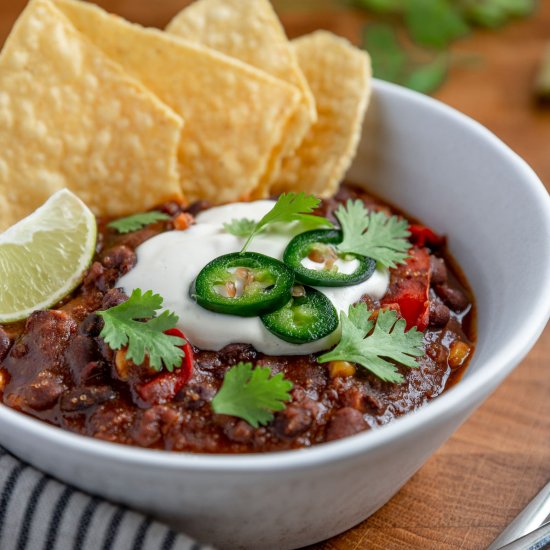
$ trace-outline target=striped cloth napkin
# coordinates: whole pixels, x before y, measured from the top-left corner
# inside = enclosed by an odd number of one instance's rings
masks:
[[[120,506],[114,505],[65,485],[21,462],[0,447],[0,550],[206,550],[210,549],[183,535],[177,533],[168,527],[149,518]]]

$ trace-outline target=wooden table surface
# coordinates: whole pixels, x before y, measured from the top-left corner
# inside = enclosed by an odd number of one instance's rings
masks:
[[[550,331],[548,327],[523,363],[387,505],[358,527],[313,548],[320,550],[353,550],[362,548],[388,550],[417,548],[426,549],[483,549],[550,479]],[[535,107],[532,100],[532,83],[546,43],[550,43],[550,0],[544,0],[536,17],[514,23],[497,33],[479,31],[456,46],[454,51],[481,54],[480,61],[473,66],[454,67],[450,79],[435,96],[484,124],[528,161],[550,190],[550,108],[545,111]],[[150,25],[162,26],[187,2],[180,0],[98,0],[99,4],[134,21]],[[353,13],[320,13],[286,16],[284,21],[289,35],[294,36],[322,27],[357,40],[360,25]],[[3,0],[0,7],[0,43],[4,39],[25,2],[18,0]]]

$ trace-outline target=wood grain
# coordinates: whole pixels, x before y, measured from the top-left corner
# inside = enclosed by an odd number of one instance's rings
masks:
[[[384,508],[362,524],[339,536],[310,548],[318,550],[353,550],[367,548],[374,550],[429,549],[483,549],[525,505],[550,477],[550,332],[548,328],[526,359],[493,395]],[[548,186],[550,182],[550,110],[542,111],[533,104],[531,91],[535,74],[543,54],[544,45],[550,40],[550,2],[544,1],[535,17],[514,23],[498,33],[478,32],[457,44],[454,52],[478,55],[480,60],[474,65],[455,67],[449,80],[435,97],[471,116],[488,127],[527,160]],[[99,4],[134,21],[150,25],[163,26],[187,2],[174,0],[100,0]],[[317,12],[285,16],[284,22],[290,36],[295,36],[319,28],[326,28],[355,40],[359,37],[361,22],[357,14]],[[18,0],[11,0],[0,5],[0,43],[4,39],[25,2]]]

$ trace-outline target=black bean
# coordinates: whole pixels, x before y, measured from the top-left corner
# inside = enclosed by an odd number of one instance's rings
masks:
[[[164,213],[168,215],[173,217],[176,216],[182,212],[182,206],[178,203],[175,201],[170,201],[161,205],[158,209],[159,210]]]
[[[447,282],[447,270],[446,265],[444,259],[431,255],[430,258],[430,262],[431,282],[432,286],[437,285],[443,284]]]
[[[450,312],[449,308],[440,301],[436,299],[430,301],[429,316],[429,326],[435,328],[440,328],[446,325],[450,318]]]
[[[85,288],[100,288],[104,286],[103,281],[103,277],[105,270],[104,266],[99,262],[93,262],[84,277],[83,284]]]
[[[210,207],[212,205],[207,201],[196,201],[187,207],[186,212],[187,212],[192,215],[195,216],[199,213]]]
[[[222,364],[231,365],[241,362],[253,361],[256,357],[257,354],[255,350],[251,345],[245,344],[230,344],[219,351],[219,358]]]
[[[127,301],[128,297],[121,288],[113,288],[108,291],[103,298],[101,309],[108,309],[116,306]]]
[[[101,317],[94,313],[91,313],[85,317],[83,321],[79,324],[78,331],[80,335],[86,336],[97,337],[101,331],[103,327],[103,321]]]
[[[114,269],[118,271],[119,275],[123,275],[130,271],[135,265],[137,261],[136,253],[130,248],[124,245],[120,245],[109,249],[104,253],[102,262],[104,266],[109,269]]]
[[[455,312],[460,312],[464,310],[469,305],[469,301],[466,295],[460,290],[456,288],[453,288],[447,285],[436,285],[435,290],[436,294],[441,298],[443,302]]]
[[[216,393],[216,390],[211,386],[206,383],[200,384],[189,384],[182,389],[176,396],[174,400],[183,404],[184,404],[185,408],[191,410],[195,410],[199,409],[207,403],[211,401]]]
[[[90,386],[92,387],[81,388],[77,388],[63,394],[60,400],[60,409],[65,412],[73,412],[82,411],[94,406],[114,399],[116,396],[115,392],[107,386]]]
[[[78,335],[71,339],[65,353],[65,357],[66,363],[71,372],[73,379],[80,383],[81,381],[81,373],[88,364],[97,360],[101,357],[99,353],[98,347],[94,339],[90,336]]]

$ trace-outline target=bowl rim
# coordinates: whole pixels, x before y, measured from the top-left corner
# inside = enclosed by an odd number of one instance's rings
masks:
[[[304,449],[241,455],[193,453],[146,449],[103,441],[63,430],[1,405],[0,410],[0,421],[7,423],[18,433],[50,443],[78,455],[80,453],[125,464],[159,469],[194,471],[198,473],[221,472],[260,473],[265,474],[289,469],[296,470],[315,467],[330,462],[352,458],[402,438],[410,437],[431,419],[444,420],[455,415],[457,410],[465,410],[495,388],[527,354],[542,332],[550,316],[550,285],[545,285],[532,309],[528,322],[521,323],[512,338],[484,364],[484,368],[462,380],[443,394],[418,410],[407,414],[376,430],[370,430],[332,442],[320,444]],[[546,212],[544,226],[539,229],[545,232],[550,243],[550,196],[541,181],[529,165],[489,130],[463,113],[432,98],[397,85],[374,79],[373,86],[375,93],[389,94],[414,104],[434,110],[452,123],[461,125],[514,163],[525,186]],[[550,248],[539,267],[550,281]]]

